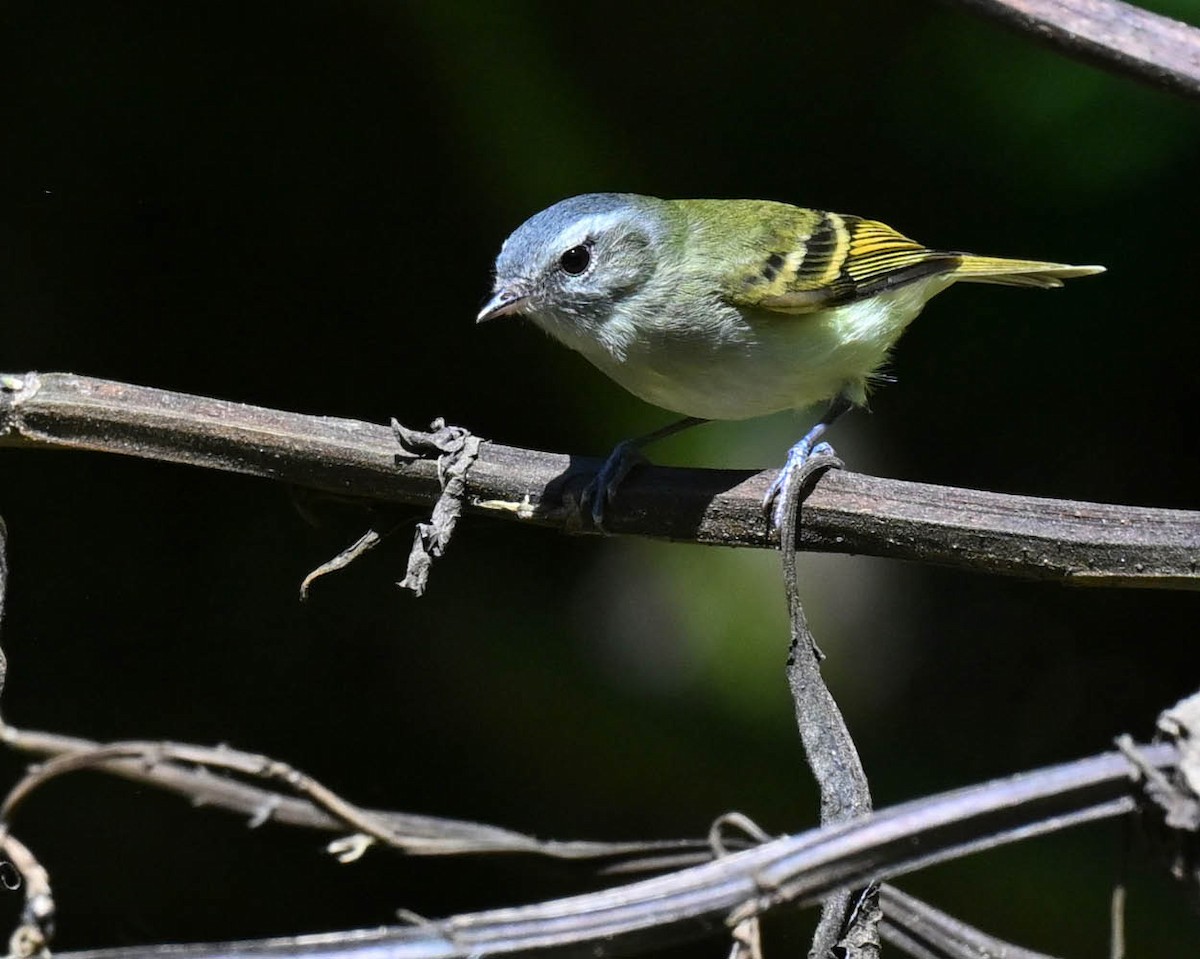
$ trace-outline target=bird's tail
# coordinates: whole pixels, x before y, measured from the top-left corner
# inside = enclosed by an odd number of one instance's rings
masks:
[[[961,261],[950,275],[958,281],[1041,288],[1055,288],[1063,285],[1062,280],[1096,274],[1106,271],[1103,266],[1076,266],[1053,263],[960,254]]]

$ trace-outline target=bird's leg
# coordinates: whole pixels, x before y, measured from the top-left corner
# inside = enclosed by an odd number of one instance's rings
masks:
[[[831,402],[824,415],[789,451],[785,464],[769,488],[764,498],[763,509],[771,519],[773,529],[781,530],[788,501],[793,496],[796,482],[804,477],[804,465],[814,455],[834,455],[833,449],[828,442],[820,441],[827,429],[854,405],[843,395],[839,394]]]
[[[706,419],[695,417],[688,417],[667,425],[645,435],[618,443],[582,494],[581,508],[586,510],[589,506],[594,525],[598,528],[603,528],[603,517],[606,506],[614,498],[621,483],[632,469],[647,460],[641,451],[644,446],[676,434],[691,427],[705,423]]]

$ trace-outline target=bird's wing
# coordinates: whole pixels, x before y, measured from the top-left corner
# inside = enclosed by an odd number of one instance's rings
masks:
[[[750,246],[722,285],[727,301],[736,306],[790,314],[806,313],[859,300],[927,277],[955,271],[963,259],[957,254],[930,250],[882,223],[846,215],[785,207],[774,210],[769,228]]]

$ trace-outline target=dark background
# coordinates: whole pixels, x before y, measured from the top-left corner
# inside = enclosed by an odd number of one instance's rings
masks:
[[[1195,424],[1200,327],[1195,305],[1200,119],[1196,105],[1066,60],[947,6],[888,2],[771,4],[99,3],[0,3],[0,370],[64,370],[312,413],[422,425],[438,414],[503,443],[589,454],[668,420],[520,322],[473,326],[500,240],[525,217],[563,196],[592,190],[773,198],[880,218],[934,246],[1109,266],[1109,273],[1053,293],[964,286],[938,299],[906,336],[891,367],[898,380],[833,434],[852,468],[911,480],[1107,502],[1197,508],[1200,480]],[[97,455],[4,451],[0,510],[11,531],[5,718],[18,725],[96,737],[222,741],[289,760],[362,804],[478,819],[555,838],[655,838],[702,834],[716,815],[736,807],[776,833],[812,826],[816,802],[800,754],[782,672],[787,637],[776,555],[558,535],[471,516],[420,601],[399,590],[408,533],[296,600],[300,578],[357,536],[366,520],[346,513],[311,527],[284,488],[259,480]],[[803,588],[831,681],[858,739],[879,805],[1101,750],[1121,731],[1149,735],[1156,712],[1198,687],[1197,595],[1069,589],[866,559],[805,557]],[[54,783],[20,811],[15,827],[50,869],[61,906],[60,947],[286,934],[388,923],[398,907],[433,916],[557,895],[597,884],[587,869],[514,859],[432,862],[376,854],[345,868],[321,855],[322,837],[245,824],[130,785],[82,775]],[[992,932],[1055,954],[1096,955],[1106,948],[1108,891],[1121,858],[1121,828],[1110,823],[927,871],[903,885]],[[655,452],[662,462],[759,467],[778,463],[811,414],[701,428]],[[1200,923],[1156,869],[1134,856],[1130,948],[1144,954],[1195,951]],[[803,950],[806,925],[770,924],[767,949]],[[1151,5],[1200,24],[1195,3]],[[716,940],[688,954],[724,956]]]

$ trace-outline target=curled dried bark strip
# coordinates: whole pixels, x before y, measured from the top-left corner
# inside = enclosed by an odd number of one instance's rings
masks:
[[[312,583],[317,579],[336,571],[343,569],[382,542],[383,538],[376,530],[369,530],[360,536],[358,540],[337,555],[306,574],[300,585],[300,600],[307,600]]]
[[[805,462],[784,504],[783,524],[780,530],[784,580],[791,635],[787,666],[787,677],[806,759],[820,790],[820,824],[826,826],[868,815],[872,807],[868,782],[849,729],[820,672],[822,655],[808,627],[800,597],[796,564],[796,545],[801,499],[810,490],[812,478],[844,464],[835,455],[814,455]],[[838,889],[824,901],[809,953],[810,959],[829,959],[837,949],[852,959],[879,955],[877,889],[869,887],[862,890]]]
[[[406,576],[398,585],[420,596],[425,592],[433,561],[445,552],[462,511],[466,492],[466,477],[479,455],[481,440],[462,427],[447,426],[442,418],[433,420],[429,433],[411,430],[392,419],[392,428],[403,450],[409,454],[423,457],[436,456],[438,480],[442,486],[429,522],[418,524],[409,558]]]

